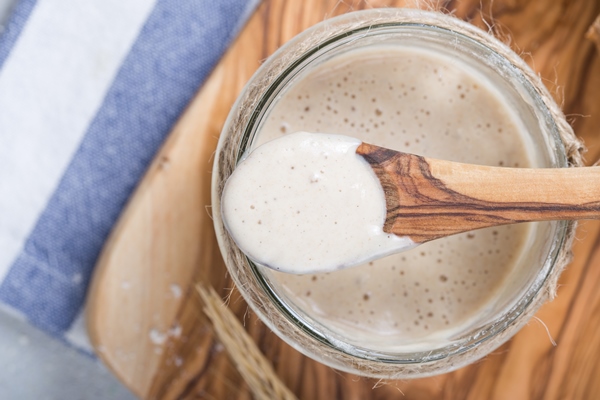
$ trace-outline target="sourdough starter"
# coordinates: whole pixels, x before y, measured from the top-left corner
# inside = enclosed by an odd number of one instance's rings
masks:
[[[511,167],[533,167],[526,134],[510,108],[482,75],[456,59],[412,47],[372,46],[367,49],[359,49],[330,59],[299,78],[278,100],[261,127],[254,146],[288,133],[302,131],[345,134],[376,145],[428,157],[475,164]],[[433,241],[406,252],[400,253],[350,269],[320,274],[296,275],[264,271],[285,298],[314,320],[354,342],[372,348],[425,348],[428,342],[438,342],[467,328],[472,320],[490,307],[521,254],[530,231],[529,224],[484,229]]]

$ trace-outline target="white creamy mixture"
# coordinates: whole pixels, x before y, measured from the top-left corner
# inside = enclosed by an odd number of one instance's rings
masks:
[[[282,94],[268,115],[253,146],[261,144],[290,132],[303,131],[345,134],[376,145],[434,158],[477,164],[517,167],[536,167],[528,136],[508,105],[482,75],[459,60],[412,47],[390,46],[372,46],[332,58],[299,78],[288,91]],[[432,241],[409,251],[392,255],[354,268],[328,273],[301,275],[279,273],[265,269],[264,274],[286,300],[315,320],[355,343],[384,350],[426,347],[428,341],[439,341],[468,327],[470,322],[494,305],[499,293],[512,284],[511,272],[525,252],[524,246],[531,232],[530,225],[514,225],[481,230]],[[259,230],[258,218],[247,221]],[[287,243],[277,250],[285,252],[292,243]],[[312,253],[306,248],[306,257]],[[301,212],[311,206],[306,204]]]
[[[351,137],[339,135],[299,132],[269,142],[252,151],[236,168],[225,186],[221,204],[224,223],[239,248],[253,260],[277,270],[294,273],[326,272],[361,263],[415,246],[410,239],[383,232],[386,209],[385,197],[379,181],[369,164],[355,152],[361,141]]]

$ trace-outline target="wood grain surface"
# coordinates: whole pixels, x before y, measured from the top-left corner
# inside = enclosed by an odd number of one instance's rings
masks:
[[[599,0],[487,0],[415,1],[264,0],[242,33],[182,117],[154,161],[115,228],[100,259],[88,301],[88,327],[93,342],[105,363],[142,399],[251,399],[250,391],[217,341],[192,287],[197,280],[211,284],[225,297],[232,287],[219,253],[209,217],[211,156],[228,111],[247,80],[264,59],[295,34],[321,20],[353,10],[385,6],[431,7],[455,14],[482,28],[494,27],[495,33],[505,38],[543,78],[588,148],[588,165],[600,158],[600,61],[593,34],[585,35],[600,12]],[[541,308],[534,320],[506,344],[480,362],[445,375],[409,381],[380,382],[335,371],[305,357],[281,341],[255,317],[235,290],[228,299],[229,307],[239,316],[284,383],[301,399],[600,399],[600,251],[600,222],[582,222],[574,249],[575,259],[562,276],[557,299]]]

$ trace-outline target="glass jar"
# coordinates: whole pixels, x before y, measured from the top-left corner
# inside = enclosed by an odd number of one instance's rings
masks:
[[[394,343],[394,338],[370,338],[340,329],[314,313],[282,286],[275,273],[250,261],[236,246],[224,228],[220,212],[220,199],[224,183],[244,153],[251,150],[260,140],[260,132],[273,109],[291,87],[324,62],[360,48],[385,45],[417,47],[455,59],[484,76],[510,106],[529,135],[526,139],[532,143],[532,165],[536,167],[567,167],[569,163],[565,142],[573,139],[564,118],[537,77],[519,57],[502,44],[483,32],[455,18],[437,13],[403,9],[385,9],[355,12],[325,21],[300,34],[270,56],[248,83],[228,117],[218,145],[213,172],[213,216],[220,248],[231,276],[247,302],[267,326],[294,348],[308,356],[334,368],[361,375],[379,378],[405,378],[429,376],[453,370],[477,360],[495,349],[517,332],[553,292],[556,280],[568,253],[574,224],[563,222],[536,223],[531,226],[531,232],[515,266],[507,278],[512,283],[500,289],[495,298],[459,331],[438,341],[432,340],[422,343]]]

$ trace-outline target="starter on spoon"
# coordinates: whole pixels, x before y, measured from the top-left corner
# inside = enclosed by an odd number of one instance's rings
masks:
[[[238,165],[226,184],[222,198],[222,213],[225,226],[240,249],[253,261],[277,270],[293,273],[306,273],[330,271],[355,265],[416,246],[409,238],[398,236],[382,231],[386,215],[386,203],[383,190],[373,170],[365,160],[355,153],[362,141],[348,136],[299,132],[266,143],[254,150]]]

